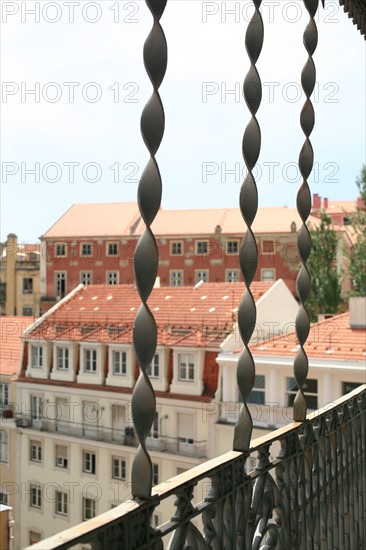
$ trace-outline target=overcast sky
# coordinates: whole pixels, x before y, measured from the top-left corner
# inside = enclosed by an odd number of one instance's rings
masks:
[[[138,181],[148,157],[139,129],[141,111],[151,92],[151,85],[143,67],[142,47],[153,21],[144,1],[42,1],[1,2],[2,42],[1,240],[14,231],[22,242],[36,241],[74,202],[128,202],[136,199]],[[252,12],[251,1],[204,2],[197,0],[170,0],[161,21],[168,41],[168,69],[160,92],[166,113],[166,131],[157,156],[163,179],[163,208],[236,207],[244,171],[241,150],[242,134],[250,116],[241,95],[242,82],[249,65],[244,46],[245,29]],[[314,97],[316,124],[311,137],[315,152],[315,166],[310,181],[312,191],[334,200],[354,199],[357,194],[355,180],[365,159],[365,42],[335,0],[326,0],[326,9],[318,12],[319,44],[314,56],[317,69],[317,84]],[[257,171],[260,206],[295,205],[300,178],[296,163],[304,138],[298,121],[304,98],[300,86],[301,71],[307,57],[301,38],[309,17],[300,0],[262,0],[266,40],[258,66],[263,85],[263,100],[258,116],[262,131],[262,150]]]

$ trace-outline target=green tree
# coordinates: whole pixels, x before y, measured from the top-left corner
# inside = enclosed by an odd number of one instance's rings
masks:
[[[366,200],[366,164],[361,169],[360,175],[356,180],[356,184],[359,190],[360,195],[363,200],[363,207],[356,205],[356,212],[350,216],[350,220],[353,233],[353,237],[354,243],[351,249],[346,251],[346,256],[348,257],[349,269],[349,274],[351,282],[351,295],[356,296],[366,296],[366,214],[365,210]]]
[[[312,321],[316,321],[318,313],[337,313],[339,307],[341,302],[341,278],[337,268],[337,238],[336,233],[332,226],[330,217],[321,212],[321,217],[320,226],[316,228],[310,228],[312,243],[312,250],[307,265],[310,273],[312,284],[312,290],[306,303],[306,307]]]

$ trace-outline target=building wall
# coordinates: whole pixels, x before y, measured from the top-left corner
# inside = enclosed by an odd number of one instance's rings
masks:
[[[17,236],[14,234],[10,234],[7,241],[4,246],[5,250],[5,255],[1,258],[0,267],[0,282],[5,285],[6,290],[4,300],[0,301],[0,313],[7,315],[31,315],[38,317],[40,313],[40,267],[39,254],[37,254],[35,260],[31,260],[28,251],[25,255],[22,243],[18,245]],[[25,289],[23,285],[23,280],[32,278],[32,286],[31,290]]]
[[[64,433],[56,432],[56,398],[66,398],[69,403],[70,418],[80,426],[83,422],[83,402],[96,403],[99,413],[90,415],[88,429],[92,431],[99,427],[111,430],[112,426],[113,407],[117,402],[125,414],[123,425],[132,425],[130,395],[123,395],[113,392],[49,386],[18,382],[18,402],[24,403],[25,411],[29,411],[31,394],[42,396],[44,403],[44,423],[35,429],[35,425],[25,428],[18,428],[18,433],[21,462],[21,474],[20,485],[22,489],[21,508],[21,528],[20,548],[28,544],[30,531],[37,532],[44,538],[82,521],[82,497],[92,498],[96,500],[96,515],[108,510],[113,506],[131,498],[131,467],[136,450],[135,446],[129,446],[119,442],[98,441],[98,436],[67,434],[68,428],[64,426]],[[200,425],[202,404],[189,401],[157,398],[157,409],[162,420],[159,427],[164,435],[176,438],[178,434],[179,414],[189,414],[192,418],[192,438],[207,438],[206,424]],[[153,463],[159,466],[159,481],[168,479],[198,464],[205,459],[186,455],[178,449],[174,452],[160,451],[157,441],[157,449],[151,448],[150,453]],[[56,513],[55,491],[66,492],[69,498],[68,511],[64,517]],[[126,461],[126,479],[121,481],[112,477],[112,458],[120,458]],[[95,474],[83,472],[83,450],[96,454],[96,467]],[[65,445],[68,450],[68,465],[65,469],[56,466],[56,445]],[[30,506],[30,496],[29,492],[31,484],[41,487],[41,505],[39,509]],[[30,446],[35,442],[40,444],[42,451],[42,459],[38,462],[31,459]],[[157,513],[159,522],[168,521],[172,511],[162,506]]]
[[[65,293],[70,291],[81,282],[81,272],[88,271],[92,273],[92,284],[108,284],[107,271],[118,271],[118,283],[134,283],[133,266],[133,254],[137,241],[137,237],[110,239],[102,238],[93,240],[67,239],[54,240],[47,239],[42,242],[42,261],[45,265],[41,266],[42,278],[42,295],[57,297],[57,290],[55,280],[58,272],[66,272],[66,284]],[[229,271],[237,271],[241,281],[238,252],[227,253],[227,241],[235,241],[240,245],[242,235],[219,235],[209,235],[169,237],[158,237],[159,261],[158,277],[162,286],[170,286],[172,277],[172,271],[182,271],[181,285],[193,286],[198,280],[199,272],[206,272],[209,282],[218,282],[227,280]],[[258,236],[259,264],[255,280],[263,280],[270,275],[262,270],[273,270],[274,280],[283,278],[293,292],[297,273],[298,259],[296,248],[296,232],[281,235],[269,234]],[[82,243],[93,245],[93,254],[89,257],[82,257],[81,252]],[[118,247],[118,256],[107,256],[108,243],[116,243]],[[55,256],[57,244],[65,244],[65,255],[60,257]],[[197,242],[207,241],[207,253],[198,253]],[[182,254],[172,254],[175,243],[180,243]],[[264,249],[263,242],[273,242],[273,252]],[[46,310],[44,304],[41,309]]]
[[[1,492],[7,494],[7,505],[13,509],[12,516],[15,521],[13,532],[14,537],[13,548],[19,548],[19,532],[20,528],[19,517],[20,495],[18,489],[16,463],[17,453],[16,430],[13,418],[7,418],[2,412],[1,427],[1,431],[7,435],[7,461],[0,461],[0,482]],[[14,382],[11,382],[11,376],[1,375],[1,383],[8,384],[9,392],[9,403],[13,405],[16,401],[16,390]]]
[[[82,521],[83,497],[96,499],[95,515],[99,514],[131,497],[131,467],[136,452],[137,440],[131,430],[132,426],[131,391],[135,382],[135,359],[131,345],[111,343],[84,343],[42,340],[30,341],[27,361],[21,361],[27,377],[17,380],[17,403],[22,409],[21,421],[17,426],[19,469],[21,538],[20,548],[30,543],[30,532],[44,538]],[[208,442],[213,435],[213,422],[206,414],[207,403],[201,398],[204,352],[201,348],[180,348],[173,351],[173,381],[176,376],[178,352],[193,354],[195,358],[195,381],[172,383],[171,390],[176,392],[173,399],[167,393],[158,395],[156,402],[157,420],[147,441],[152,463],[158,467],[158,482],[174,477],[205,460],[214,449]],[[110,374],[111,362],[106,361],[108,347],[128,351],[127,371],[121,382],[110,387],[100,385],[113,378]],[[161,358],[159,378],[152,378],[153,385],[161,392],[167,388],[170,349],[160,346],[156,349]],[[70,349],[69,366],[73,372],[66,383],[57,371],[54,348],[67,345]],[[83,370],[83,353],[86,346],[104,350],[98,356],[97,372],[92,374],[83,373],[82,385],[77,382]],[[115,479],[112,474],[112,459],[125,460],[126,475],[124,480]],[[56,514],[56,492],[67,493],[68,509],[65,515]],[[83,472],[83,452],[94,453],[96,458],[95,473]],[[168,503],[158,508],[156,522],[160,523],[170,520],[171,510]],[[32,366],[32,345],[43,347],[41,368]],[[59,466],[57,462],[56,446],[66,446],[67,465]],[[40,489],[40,507],[31,506],[31,487]],[[31,403],[34,398],[39,399],[41,409],[36,415]],[[35,460],[31,450],[36,446],[40,451]],[[109,374],[104,370],[109,364]]]
[[[265,360],[261,357],[256,357],[256,375],[265,375],[264,403],[252,402],[249,407],[253,420],[254,427],[252,437],[254,439],[270,432],[291,422],[293,417],[293,408],[288,404],[287,395],[287,378],[293,378],[293,365],[291,361],[283,358],[269,358]],[[317,381],[317,407],[321,408],[332,403],[348,390],[343,386],[347,383],[360,385],[366,383],[364,363],[358,362],[336,362],[310,360],[308,379]],[[236,362],[221,362],[222,376],[222,397],[217,402],[216,410],[218,419],[215,432],[216,442],[215,454],[219,455],[232,449],[233,426],[236,421],[241,405],[238,401],[238,390],[236,382]],[[309,408],[308,413],[315,409]]]

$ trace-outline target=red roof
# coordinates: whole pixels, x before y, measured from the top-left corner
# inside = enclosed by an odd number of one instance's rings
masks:
[[[231,329],[237,318],[237,309],[245,290],[245,283],[206,283],[196,289],[192,287],[170,287],[154,288],[147,302],[158,325],[158,343],[162,345],[187,346],[198,347],[202,346],[218,348],[226,335]],[[132,343],[132,326],[141,303],[138,293],[133,285],[91,285],[82,287],[37,326],[28,336],[34,338],[85,341],[94,341]],[[254,282],[251,287],[256,302],[275,283],[269,282]]]
[[[56,239],[82,237],[86,238],[107,237],[116,237],[142,234],[145,227],[138,210],[137,203],[97,203],[95,204],[75,204],[53,224],[53,225],[42,237]],[[215,209],[160,210],[151,226],[155,236],[210,235],[216,234],[241,235],[247,230],[241,214],[239,208],[219,208]],[[302,223],[296,208],[278,207],[270,208],[259,208],[257,215],[253,223],[253,232],[268,234],[290,232],[292,222],[296,223],[298,230]],[[309,220],[315,228],[320,223],[318,218],[310,216]]]
[[[34,321],[33,317],[25,316],[0,316],[0,336],[1,340],[0,351],[0,375],[14,375],[18,370],[22,346],[22,342],[21,338],[24,332]]]
[[[310,332],[305,346],[305,350],[309,358],[316,359],[323,359],[343,361],[361,361],[365,363],[365,378],[366,376],[366,328],[351,328],[349,325],[349,313],[347,312],[315,324],[311,326]],[[297,351],[297,346],[298,342],[294,331],[286,335],[280,336],[261,342],[250,347],[252,354],[258,356],[277,356],[294,357]]]

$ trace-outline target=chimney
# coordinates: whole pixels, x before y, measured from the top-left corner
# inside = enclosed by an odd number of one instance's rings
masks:
[[[324,197],[323,203],[323,207],[324,209],[328,209],[328,198],[326,197]]]
[[[321,208],[321,198],[318,193],[314,193],[313,196],[313,209],[316,210],[320,210]]]
[[[366,297],[350,297],[349,302],[349,323],[351,328],[366,328]]]
[[[360,195],[357,199],[357,208],[363,211],[365,211],[366,207],[365,209],[365,204],[361,196]]]
[[[17,237],[14,233],[10,233],[7,238],[6,247],[6,298],[5,315],[16,315],[16,267],[18,246],[17,241]]]

